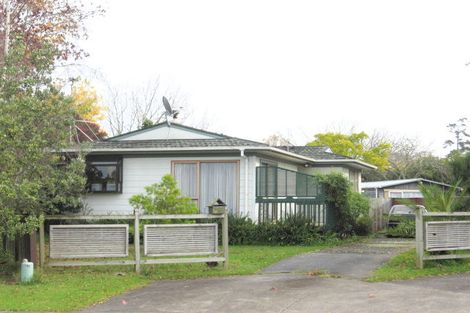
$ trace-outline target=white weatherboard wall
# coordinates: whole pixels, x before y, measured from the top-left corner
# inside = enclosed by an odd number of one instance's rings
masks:
[[[171,158],[165,157],[123,157],[123,190],[122,194],[117,193],[109,194],[101,193],[89,194],[85,196],[84,200],[90,210],[90,214],[100,215],[101,214],[131,214],[133,210],[129,203],[129,198],[134,195],[144,192],[144,187],[161,181],[161,177],[172,172],[171,162],[184,160],[199,161],[209,160],[214,161],[228,161],[226,160],[240,161],[239,208],[240,212],[251,216],[255,210],[255,190],[255,170],[254,157],[249,158],[248,196],[249,212],[245,209],[245,171],[244,158],[238,157],[175,157]]]
[[[258,216],[258,212],[256,202],[256,167],[260,165],[259,157],[254,156],[250,156],[246,158],[248,165],[248,175],[247,179],[248,183],[246,188],[247,192],[246,197],[247,197],[246,206],[245,208],[245,202],[239,207],[244,209],[240,211],[241,215],[248,216],[253,220],[257,222]],[[244,165],[245,159],[241,163],[241,169],[243,166],[243,175],[241,175],[241,182],[241,186],[245,187],[245,182],[243,181],[245,178],[244,173],[245,163]],[[241,198],[245,201],[244,189],[242,189]]]
[[[123,160],[123,190],[122,194],[89,194],[85,197],[85,201],[91,210],[91,214],[107,214],[111,213],[118,214],[129,214],[133,212],[128,200],[133,195],[144,192],[144,187],[160,181],[162,176],[171,172],[171,159],[167,158],[145,157],[147,158],[129,158],[125,157]]]

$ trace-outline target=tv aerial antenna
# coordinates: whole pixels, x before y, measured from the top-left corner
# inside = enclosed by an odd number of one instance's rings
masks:
[[[165,110],[164,115],[168,126],[171,126],[170,118],[171,116],[171,119],[175,119],[178,117],[179,111],[177,110],[172,109],[172,108],[168,100],[164,95],[162,98],[162,100]]]

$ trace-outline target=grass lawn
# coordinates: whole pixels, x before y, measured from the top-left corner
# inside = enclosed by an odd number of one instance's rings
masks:
[[[457,273],[470,272],[470,259],[444,260],[435,260],[425,261],[423,270],[416,267],[416,253],[415,248],[411,250],[398,255],[391,259],[381,267],[374,272],[368,281],[375,282],[398,280],[407,280],[427,276],[437,276]]]
[[[80,309],[106,300],[125,291],[141,287],[155,280],[162,279],[187,279],[209,277],[253,274],[262,269],[285,258],[299,254],[318,250],[340,244],[335,241],[309,246],[230,246],[230,267],[226,272],[221,265],[210,269],[204,263],[187,264],[143,265],[141,275],[134,274],[132,266],[102,266],[74,268],[49,268],[39,273],[37,282],[23,285],[0,280],[0,310],[25,311],[68,311]]]

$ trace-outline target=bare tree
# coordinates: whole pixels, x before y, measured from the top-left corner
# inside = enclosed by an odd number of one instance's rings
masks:
[[[262,141],[270,146],[292,146],[294,145],[290,139],[285,137],[279,133],[274,133],[276,134],[273,134],[264,139]]]
[[[363,176],[366,181],[381,180],[406,179],[418,177],[445,182],[450,182],[450,169],[445,160],[433,155],[423,146],[417,138],[395,137],[385,133],[380,133],[374,132],[370,137],[373,142],[387,142],[391,144],[392,150],[389,157],[390,165],[386,172],[370,171],[365,171]]]
[[[144,87],[132,90],[124,90],[109,86],[107,96],[105,97],[108,104],[107,120],[110,132],[113,136],[141,128],[144,122],[152,121],[155,125],[163,120],[165,110],[162,103],[162,96],[166,96],[169,100],[172,107],[181,112],[178,117],[178,121],[182,122],[187,118],[190,111],[186,109],[187,104],[186,95],[179,90],[163,89],[159,78],[148,82]]]

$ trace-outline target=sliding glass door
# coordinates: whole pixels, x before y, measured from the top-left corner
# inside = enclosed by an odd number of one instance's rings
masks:
[[[221,161],[217,162],[199,161],[183,162],[173,162],[173,173],[183,194],[197,201],[201,213],[208,213],[208,207],[215,199],[219,198],[226,203],[230,213],[234,213],[238,211],[239,187],[239,165],[237,161]]]

